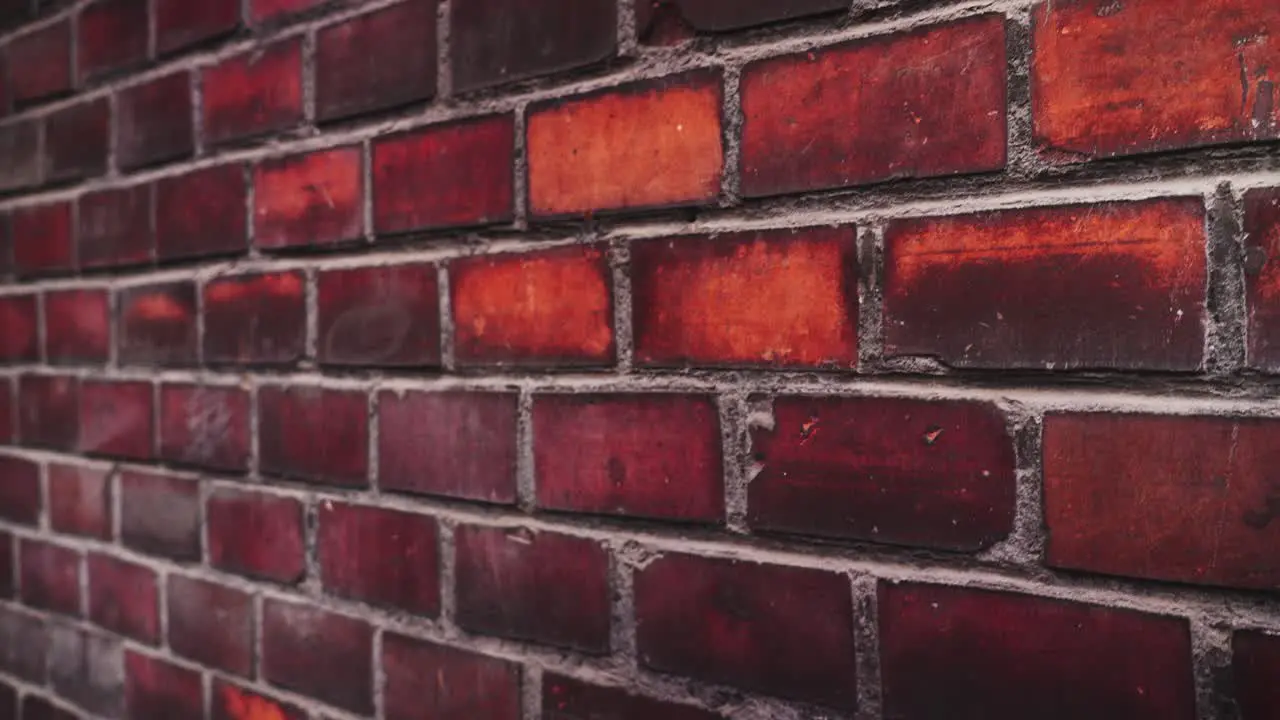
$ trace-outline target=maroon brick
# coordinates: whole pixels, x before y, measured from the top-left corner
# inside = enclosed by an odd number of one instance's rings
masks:
[[[431,0],[408,0],[395,6],[362,15],[319,30],[316,42],[316,112],[318,120],[325,121],[425,100],[433,96],[436,89],[436,14],[438,2]]]
[[[15,542],[13,536],[8,532],[0,530],[0,599],[10,599],[14,597],[17,587],[17,576],[15,560]]]
[[[548,532],[534,532],[521,528],[495,528],[462,525],[455,530],[456,564],[456,622],[470,632],[527,640],[602,655],[609,650],[610,614],[607,554],[599,544],[591,540]]]
[[[514,186],[511,170],[514,152],[514,117],[507,114],[443,124],[379,139],[373,143],[372,167],[374,191],[373,214],[375,228],[380,233],[395,233],[426,229],[483,225],[509,222],[513,217]]]
[[[160,628],[157,577],[154,571],[146,567],[98,553],[88,555],[89,617],[91,621],[107,630],[153,645],[159,642]]]
[[[647,42],[660,42],[674,36],[688,36],[695,32],[721,32],[827,13],[847,10],[850,4],[845,0],[791,0],[785,4],[767,0],[635,0],[638,35]]]
[[[319,340],[318,357],[321,363],[337,365],[436,366],[440,365],[440,315],[436,266],[427,264],[387,267],[369,267],[321,272],[317,279],[318,326]]]
[[[849,580],[843,575],[824,571],[668,554],[640,570],[635,580],[638,653],[642,664],[650,668],[841,709],[853,709],[856,704],[853,610]]]
[[[14,210],[11,219],[11,228],[14,247],[13,252],[15,270],[21,277],[69,270],[74,267],[71,210],[69,201]]]
[[[209,498],[206,510],[209,544],[210,563],[213,567],[253,577],[291,584],[300,580],[305,573],[302,506],[296,499],[258,493],[219,490]]]
[[[24,459],[0,454],[0,517],[7,521],[20,524],[34,526],[38,525],[42,505],[38,464]]]
[[[0,682],[0,720],[20,720],[20,712],[26,712],[19,705],[18,689],[6,682]],[[42,720],[39,711],[34,714],[26,713],[37,720]],[[37,696],[32,695],[27,697],[27,702],[41,699]]]
[[[227,35],[235,30],[240,24],[240,3],[236,0],[206,0],[196,3],[185,0],[155,0],[156,50],[158,54],[166,54]]]
[[[49,183],[69,182],[100,176],[106,173],[109,141],[109,104],[105,97],[67,107],[50,114],[45,123],[44,180]]]
[[[49,637],[43,616],[19,612],[16,605],[2,604],[0,608],[0,669],[13,676],[39,684],[46,683]]]
[[[212,720],[256,720],[260,718],[267,720],[308,720],[308,714],[295,706],[244,689],[215,677],[213,683],[211,711]]]
[[[37,119],[29,119],[25,121],[9,123],[0,128],[0,151],[6,159],[6,163],[0,167],[0,192],[7,192],[35,187],[40,183],[43,158],[40,153],[38,140],[39,128]]]
[[[33,294],[0,296],[0,340],[0,362],[33,362],[39,360],[39,349],[37,341],[38,316],[37,311],[37,296]]]
[[[537,505],[546,509],[720,523],[724,514],[720,426],[717,406],[710,396],[656,394],[604,395],[549,394],[535,396],[532,409]]]
[[[269,682],[301,693],[353,712],[367,714],[373,712],[372,665],[373,629],[363,621],[304,605],[268,599],[263,607],[262,674]]]
[[[37,695],[26,695],[22,701],[21,711],[23,720],[79,720],[77,715],[71,711],[55,704],[50,700]],[[6,717],[3,713],[4,708],[0,707],[0,718]],[[17,720],[16,716],[11,720]]]
[[[79,382],[76,378],[65,376],[50,376],[24,375],[19,378],[18,390],[19,404],[19,437],[24,446],[44,447],[62,450],[74,450],[78,444],[79,414]]]
[[[97,289],[85,289],[47,292],[44,299],[45,340],[45,359],[51,363],[68,362],[104,363],[110,358],[111,330],[108,296],[106,291]]]
[[[147,0],[96,0],[81,12],[78,25],[79,33],[77,50],[79,78],[91,78],[139,64],[147,58],[148,33]]]
[[[521,716],[520,688],[521,684],[519,664],[387,632],[383,637],[381,662],[386,676],[384,691],[386,720],[417,720],[425,716],[437,720],[471,720],[476,717],[491,720],[518,720]],[[434,678],[435,682],[423,682],[423,678]]]
[[[289,128],[303,120],[302,56],[300,39],[291,39],[229,58],[202,72],[203,123],[206,139],[213,144],[243,139]]]
[[[121,540],[124,545],[137,551],[184,561],[199,560],[201,555],[199,482],[166,475],[125,471],[120,476],[119,485],[121,497]]]
[[[227,164],[159,180],[155,185],[157,257],[162,261],[241,253],[247,251],[247,194],[244,168],[237,164]]]
[[[1274,718],[1275,709],[1280,706],[1280,687],[1273,681],[1280,669],[1280,638],[1259,631],[1235,632],[1232,637],[1233,658],[1232,663],[1236,696],[1242,720],[1269,720]]]
[[[122,169],[134,169],[161,162],[187,157],[194,151],[191,74],[183,70],[125,89],[119,93],[117,103],[116,140],[117,162]]]
[[[435,519],[428,516],[325,501],[319,512],[318,550],[322,584],[326,591],[341,596],[380,605],[387,605],[432,617],[438,615],[440,606],[438,533]]]
[[[881,666],[885,717],[968,719],[1043,718],[1047,720],[1093,717],[1186,720],[1196,717],[1188,625],[1181,619],[1035,597],[942,586],[881,583],[879,596]]]
[[[723,716],[691,706],[653,699],[632,693],[622,688],[591,685],[569,677],[548,673],[543,676],[542,696],[543,700],[543,716],[554,720],[595,720],[601,718],[612,720],[648,720],[652,718],[662,718],[666,720],[715,720]]]
[[[36,540],[22,539],[19,544],[20,584],[20,594],[22,602],[31,607],[74,616],[80,616],[81,555],[73,549]]]
[[[17,439],[16,432],[17,426],[15,420],[17,413],[17,405],[15,397],[15,381],[9,378],[0,378],[0,445],[14,444]]]
[[[0,277],[7,279],[14,273],[15,269],[13,257],[13,239],[10,220],[7,213],[0,213]],[[1,74],[4,68],[0,68]]]
[[[168,646],[178,655],[227,672],[248,676],[252,667],[253,637],[253,601],[250,595],[234,588],[182,575],[170,574],[167,582]]]
[[[5,65],[16,70],[10,72],[10,92],[14,103],[21,105],[67,93],[72,89],[71,64],[71,28],[69,20],[65,19],[11,40],[4,50]]]
[[[95,192],[82,196],[79,203],[78,254],[80,267],[93,268],[146,263],[152,259],[154,248],[151,225],[151,188],[145,184],[128,188]]]
[[[515,502],[517,397],[515,393],[458,392],[404,392],[382,391],[378,400],[379,428],[379,485],[381,489],[510,504]]]
[[[219,470],[244,471],[248,469],[250,412],[248,393],[240,388],[181,384],[166,384],[161,387],[160,404],[160,456],[167,461]]]
[[[80,405],[79,416],[80,425],[78,448],[83,453],[138,459],[148,459],[154,456],[153,389],[149,382],[121,382],[88,380],[81,383],[79,394]]]
[[[265,387],[259,391],[259,463],[261,471],[318,483],[352,486],[367,486],[368,426],[368,398],[363,392],[301,387]]]
[[[363,168],[362,151],[357,147],[346,147],[266,161],[257,166],[255,175],[253,232],[255,245],[264,249],[274,250],[331,245],[358,239],[363,234]]]
[[[174,365],[192,365],[197,362],[196,289],[193,282],[176,282],[165,284],[131,288],[120,293],[120,316],[119,363],[155,366]]]
[[[106,635],[61,625],[51,625],[49,629],[50,640],[49,671],[52,686],[57,695],[98,716],[121,717],[124,694],[124,677],[123,648],[119,639]]]
[[[125,704],[127,715],[131,720],[167,720],[175,718],[203,718],[204,706],[203,680],[200,673],[130,650],[125,657]]]
[[[301,359],[304,351],[306,312],[304,301],[304,278],[301,272],[283,272],[268,274],[221,278],[204,286],[204,319],[203,358],[209,363],[274,364],[291,364]]]
[[[1248,354],[1250,365],[1272,372],[1280,369],[1280,188],[1249,191],[1245,196],[1245,221],[1247,260],[1258,265],[1246,264],[1245,280],[1247,287],[1248,327]]]
[[[549,5],[533,5],[515,0],[474,0],[453,6],[450,20],[451,34],[451,53],[454,87],[459,90],[470,90],[510,81],[558,72],[602,61],[613,56],[616,49],[616,3],[608,0],[570,0]]]
[[[55,463],[51,463],[47,466],[49,518],[52,529],[57,532],[109,540],[112,534],[112,498],[110,472],[107,468]]]
[[[278,21],[292,15],[303,12],[322,5],[327,0],[250,0],[250,17],[253,22],[258,23]]]

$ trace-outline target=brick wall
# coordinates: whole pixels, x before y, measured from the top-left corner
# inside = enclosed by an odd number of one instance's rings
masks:
[[[1280,718],[1280,405],[1274,400],[1280,363],[1279,5],[1271,0],[638,0],[89,0],[0,0],[0,720],[88,718],[279,720],[1019,719],[1260,720]]]

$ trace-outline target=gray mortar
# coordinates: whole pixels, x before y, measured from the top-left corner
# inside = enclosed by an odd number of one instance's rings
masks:
[[[1245,295],[1244,263],[1243,202],[1233,193],[1229,183],[1221,183],[1207,204],[1207,278],[1205,370],[1213,378],[1225,378],[1240,372],[1246,365],[1246,347],[1247,305]]]
[[[882,707],[878,612],[877,579],[871,576],[855,575],[851,578],[854,615],[854,636],[857,655],[857,688],[858,710],[854,717],[858,720],[876,720],[881,717]]]
[[[884,265],[884,237],[883,228],[862,226],[857,229],[859,275],[858,286],[858,368],[865,371],[878,367],[883,356],[883,317],[882,313]]]
[[[633,372],[634,350],[634,342],[632,322],[632,289],[630,275],[630,244],[622,241],[610,242],[608,252],[611,275],[611,297],[613,308],[612,323],[616,356],[617,372],[624,375]]]

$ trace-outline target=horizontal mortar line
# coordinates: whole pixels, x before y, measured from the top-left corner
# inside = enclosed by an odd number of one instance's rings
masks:
[[[27,21],[0,33],[0,46],[11,40],[46,28],[56,24],[60,21],[77,15],[81,9],[93,3],[96,0],[75,0],[71,3],[50,14]],[[75,43],[75,37],[71,40]]]

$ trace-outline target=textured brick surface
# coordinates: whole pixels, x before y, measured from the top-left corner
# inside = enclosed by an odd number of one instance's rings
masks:
[[[18,433],[21,443],[26,446],[57,448],[66,451],[76,449],[79,426],[79,382],[74,378],[66,376],[25,375],[19,378],[18,391]]]
[[[36,312],[37,296],[27,294],[0,297],[0,317],[3,321],[4,332],[0,337],[0,361],[9,362],[29,362],[37,360],[40,355]]]
[[[248,6],[250,19],[255,22],[277,21],[320,5],[326,0],[250,0]]]
[[[44,356],[50,363],[104,363],[109,359],[112,336],[108,293],[103,290],[71,290],[48,293],[44,299]]]
[[[0,128],[0,149],[8,160],[0,171],[0,191],[8,192],[36,186],[40,181],[42,159],[39,153],[39,124],[33,120],[23,122],[13,122]]]
[[[398,4],[327,27],[318,33],[316,43],[316,114],[320,120],[332,120],[360,113],[390,108],[429,98],[436,92],[436,3],[432,0],[406,0]]]
[[[113,533],[113,506],[111,486],[111,473],[102,467],[64,464],[49,464],[46,470],[49,519],[51,527],[57,532],[109,540]]]
[[[163,660],[136,652],[128,651],[125,657],[125,706],[128,717],[143,720],[202,716],[204,707],[202,678],[199,673]]]
[[[328,245],[356,239],[363,231],[362,195],[363,189],[361,151],[353,147],[308,154],[265,162],[255,170],[253,227],[254,241],[257,247],[270,250]]]
[[[141,552],[187,561],[198,559],[201,553],[200,500],[198,484],[190,480],[158,474],[126,471],[119,478],[121,501],[121,539],[124,545]]]
[[[1273,634],[1258,632],[1236,632],[1232,638],[1233,659],[1232,666],[1242,720],[1265,720],[1273,715],[1276,707],[1280,707],[1280,689],[1273,681],[1276,673],[1280,668],[1280,639]]]
[[[18,275],[34,275],[58,272],[71,269],[74,265],[74,253],[71,202],[59,202],[16,210],[11,217],[11,229],[14,246],[14,267]],[[34,145],[35,139],[34,135],[27,141]]]
[[[1246,271],[1249,355],[1250,364],[1273,372],[1280,368],[1280,189],[1260,189],[1245,194],[1245,217],[1246,245],[1251,259],[1259,265],[1253,272]]]
[[[149,262],[153,255],[151,192],[148,186],[135,186],[127,188],[101,191],[81,196],[78,206],[77,245],[79,265],[85,268],[98,268],[123,265],[134,265]]]
[[[84,453],[136,459],[153,458],[154,418],[153,386],[147,382],[84,381],[79,386],[79,416],[78,449]]]
[[[78,77],[91,78],[111,72],[128,68],[145,60],[148,50],[148,0],[94,0],[79,15],[76,56],[78,60]]]
[[[542,695],[544,716],[560,720],[589,720],[602,717],[614,720],[641,720],[660,717],[669,720],[713,720],[722,716],[711,712],[685,705],[661,701],[630,693],[622,688],[595,686],[567,677],[550,674],[544,674],[543,679]]]
[[[10,72],[10,91],[14,103],[21,104],[40,100],[68,92],[72,86],[71,49],[71,27],[69,21],[63,20],[22,35],[6,44],[4,52],[5,64],[12,68],[23,68],[22,72]]]
[[[259,465],[263,471],[319,483],[354,486],[367,485],[368,437],[367,427],[368,401],[364,393],[303,387],[287,389],[269,387],[261,390],[258,399],[261,454]]]
[[[119,640],[107,635],[52,624],[49,629],[49,675],[52,686],[56,693],[93,714],[114,717],[122,715],[125,683],[123,649]]]
[[[385,713],[388,720],[417,720],[425,711],[429,717],[439,720],[469,720],[478,716],[495,720],[518,720],[521,716],[521,678],[518,665],[503,660],[431,643],[392,633],[383,635],[381,662],[386,674],[384,691]],[[436,678],[437,682],[421,683],[423,676]]]
[[[20,574],[20,598],[25,605],[66,615],[79,616],[81,612],[81,577],[82,555],[68,546],[24,539],[20,541],[18,551]]]
[[[299,272],[281,272],[268,274],[231,277],[211,282],[204,286],[203,297],[204,331],[202,349],[204,361],[214,363],[287,364],[295,362],[302,356],[305,333],[304,277]]]
[[[180,656],[238,675],[248,675],[252,666],[254,629],[252,597],[241,591],[224,585],[171,573],[167,581],[167,633],[169,647]]]
[[[192,123],[191,74],[182,70],[127,89],[118,95],[115,144],[118,165],[130,169],[189,156],[194,151],[194,132]]]
[[[421,264],[391,267],[374,267],[321,272],[317,281],[318,333],[318,358],[322,363],[340,365],[431,366],[440,364],[440,318],[437,270],[434,265]]]
[[[0,477],[4,478],[0,486],[0,518],[13,523],[35,526],[39,521],[42,505],[40,483],[39,466],[26,459],[0,454]]]
[[[203,90],[203,126],[207,142],[219,143],[248,138],[290,127],[303,119],[302,49],[300,40],[286,40],[260,51],[231,57],[203,71],[201,83]]]
[[[299,604],[267,599],[263,608],[262,647],[262,673],[268,681],[357,713],[367,714],[373,711],[372,688],[372,628],[362,621]]]
[[[205,513],[209,543],[209,557],[211,566],[241,574],[286,583],[297,582],[304,575],[303,507],[293,498],[250,492],[219,490],[209,497]]]
[[[158,53],[168,53],[210,40],[233,31],[240,24],[240,3],[236,0],[205,0],[196,4],[185,0],[155,0],[156,48]]]
[[[247,392],[239,388],[183,384],[166,384],[161,387],[159,398],[159,455],[170,462],[227,471],[243,471],[247,469],[250,449],[250,398]]]
[[[189,281],[127,289],[119,295],[119,322],[118,359],[121,364],[150,366],[181,365],[194,365],[198,359],[196,286]]]
[[[58,183],[75,181],[103,175],[107,171],[110,137],[110,109],[107,99],[99,99],[73,105],[51,113],[44,124],[45,148],[43,176],[46,182]],[[16,154],[21,155],[20,149]]]
[[[451,6],[451,38],[450,47],[454,87],[460,90],[470,90],[579,67],[607,59],[614,54],[616,43],[616,3],[609,0],[568,0],[548,5],[536,5],[513,0],[477,0]]]
[[[328,502],[319,511],[318,550],[322,584],[330,593],[375,604],[387,605],[428,616],[436,616],[440,608],[438,531],[435,520],[427,516]]]
[[[157,575],[149,568],[103,554],[91,553],[87,556],[88,616],[91,622],[113,632],[153,645],[158,643],[160,635],[160,622]]]
[[[235,164],[227,164],[163,179],[155,184],[157,257],[162,261],[225,254],[243,253],[247,249],[246,200],[246,186],[243,167]]]

